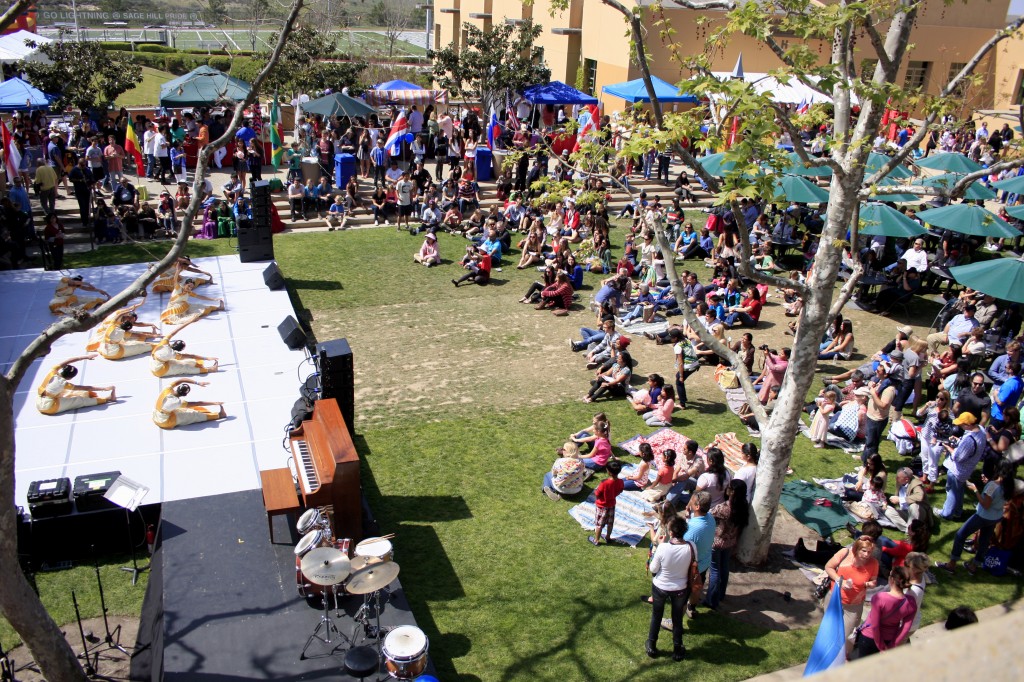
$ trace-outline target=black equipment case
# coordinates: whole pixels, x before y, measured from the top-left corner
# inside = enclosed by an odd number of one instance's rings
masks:
[[[102,473],[79,476],[74,479],[73,494],[76,508],[80,512],[114,508],[118,506],[107,500],[104,496],[114,482],[121,475],[120,471]]]
[[[71,489],[71,483],[68,477],[31,482],[27,494],[27,500],[30,513],[33,518],[46,518],[68,514],[72,512]]]

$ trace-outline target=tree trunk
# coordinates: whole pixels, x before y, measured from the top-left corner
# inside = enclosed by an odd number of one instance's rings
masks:
[[[16,631],[20,634],[40,669],[51,682],[78,681],[87,679],[78,661],[59,628],[49,615],[23,573],[18,561],[16,507],[12,504],[0,505],[0,608]],[[5,377],[0,378],[0,461],[13,461],[15,446],[13,407],[14,386]],[[0,470],[0,500],[15,500],[14,467],[2,466]]]

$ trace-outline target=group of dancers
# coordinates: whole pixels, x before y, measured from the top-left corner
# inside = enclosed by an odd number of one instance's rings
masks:
[[[115,386],[98,387],[70,383],[79,374],[75,363],[102,357],[108,360],[118,361],[148,353],[150,357],[150,371],[157,377],[205,375],[219,370],[218,358],[185,353],[185,341],[173,338],[186,328],[212,313],[224,309],[224,301],[195,293],[198,287],[213,284],[213,275],[196,267],[184,256],[154,281],[151,288],[154,293],[170,293],[170,300],[159,318],[162,324],[177,327],[165,336],[155,324],[139,321],[137,311],[146,301],[144,291],[140,301],[111,313],[94,330],[86,346],[87,354],[68,359],[52,367],[39,386],[37,393],[37,409],[43,414],[51,415],[117,401]],[[174,381],[159,394],[151,417],[158,427],[168,429],[195,423],[224,419],[227,415],[221,402],[185,401],[193,386],[207,387],[208,383],[183,377]],[[57,315],[68,315],[97,308],[111,298],[108,293],[88,283],[80,276],[61,277],[50,305],[51,312]]]

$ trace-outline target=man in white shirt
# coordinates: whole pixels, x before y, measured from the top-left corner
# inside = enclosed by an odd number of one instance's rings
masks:
[[[388,183],[397,184],[402,178],[403,172],[399,167],[397,158],[392,158],[390,161],[390,166],[385,173],[385,178]]]
[[[153,122],[146,123],[146,130],[143,137],[143,151],[146,161],[146,177],[149,179],[154,179],[154,174],[157,166],[157,162],[155,157],[156,151],[156,145],[158,133]]]
[[[925,273],[928,269],[928,256],[924,249],[924,244],[921,238],[916,239],[912,248],[908,250],[902,255],[902,260],[906,261],[906,269],[915,269],[920,273]]]

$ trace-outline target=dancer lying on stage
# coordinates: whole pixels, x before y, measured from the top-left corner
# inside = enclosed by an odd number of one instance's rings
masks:
[[[161,315],[161,321],[166,324],[176,325],[195,320],[215,311],[224,309],[223,300],[207,297],[194,293],[195,281],[190,277],[179,282],[172,294],[167,307]],[[188,299],[193,298],[205,301],[216,302],[217,306],[206,306],[192,305]]]
[[[84,282],[81,274],[73,277],[62,277],[58,283],[54,296],[49,305],[51,312],[57,315],[62,315],[73,309],[91,310],[105,303],[111,297],[108,293],[95,287],[88,283]],[[100,293],[104,298],[94,297],[81,297],[77,295],[79,291]]]
[[[72,384],[68,381],[75,377],[79,371],[72,363],[96,358],[95,353],[69,359],[53,367],[40,384],[37,394],[37,408],[41,414],[54,415],[63,412],[116,401],[115,386],[104,387],[82,386]],[[100,396],[104,392],[109,394],[105,396]]]
[[[196,287],[215,283],[212,274],[194,266],[189,258],[183,256],[177,260],[173,267],[169,268],[164,272],[152,283],[151,290],[155,293],[168,293],[173,291],[182,273],[187,271],[196,275],[205,275],[207,278],[197,277],[193,277]]]
[[[217,371],[219,363],[218,358],[209,358],[201,356],[181,353],[185,348],[185,342],[180,340],[171,341],[173,337],[195,321],[193,320],[178,328],[154,346],[152,352],[151,371],[156,377],[204,374]]]
[[[120,325],[125,319],[129,319],[133,324],[133,328],[140,327],[151,327],[151,333],[139,334],[130,331],[131,338],[138,340],[148,340],[152,337],[159,337],[160,333],[155,324],[139,322],[135,311],[145,303],[145,294],[143,293],[142,300],[130,306],[116,310],[110,314],[98,325],[93,329],[90,339],[86,346],[86,351],[91,353],[98,351],[108,329]]]
[[[188,402],[182,399],[190,393],[190,384],[206,387],[209,382],[200,382],[189,379],[179,379],[163,390],[157,400],[153,414],[153,422],[162,429],[169,429],[190,424],[221,419],[225,419],[227,415],[221,402]],[[208,407],[219,407],[219,412],[211,411]]]

